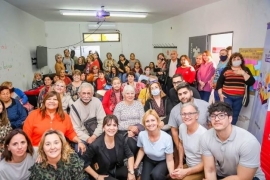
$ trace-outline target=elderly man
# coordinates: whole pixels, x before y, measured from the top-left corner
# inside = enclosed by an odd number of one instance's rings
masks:
[[[94,90],[94,89],[92,85],[88,83],[83,83],[79,88],[78,93],[80,98],[75,101],[71,107],[70,115],[72,120],[73,126],[79,138],[84,141],[90,144],[95,141],[95,139],[101,135],[102,131],[102,126],[103,120],[106,115],[101,102],[98,98],[94,97],[93,98]]]

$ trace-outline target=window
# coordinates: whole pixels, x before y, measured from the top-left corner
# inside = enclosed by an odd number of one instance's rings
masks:
[[[95,34],[87,33],[83,33],[83,41],[84,43],[101,42],[120,42],[120,34],[118,33],[99,33]]]

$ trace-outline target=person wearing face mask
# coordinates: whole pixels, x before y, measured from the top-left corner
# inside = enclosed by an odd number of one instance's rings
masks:
[[[161,120],[160,125],[159,125],[161,129],[165,131],[169,131],[170,129],[170,125],[169,127],[168,122],[171,110],[173,108],[172,104],[170,100],[163,91],[160,84],[156,79],[155,81],[151,81],[149,85],[150,98],[146,101],[144,108],[145,112],[151,109],[155,110],[159,116]]]
[[[141,74],[139,77],[138,82],[144,81],[142,80],[148,81],[151,74],[151,70],[149,66],[146,66],[144,69],[144,74]]]
[[[237,122],[240,111],[242,107],[242,105],[247,106],[248,106],[249,100],[249,86],[252,86],[255,82],[255,80],[250,71],[245,65],[244,63],[244,59],[241,53],[236,52],[232,54],[227,65],[221,73],[219,79],[218,77],[217,83],[216,90],[218,90],[219,97],[221,102],[225,102],[231,105],[231,106],[233,110],[233,118],[232,123],[234,126]]]
[[[181,66],[180,66],[176,69],[175,74],[181,74],[183,78],[186,81],[184,82],[188,82],[191,85],[193,85],[195,80],[196,71],[195,70],[191,65],[191,62],[188,56],[186,55],[182,55],[180,58]]]
[[[88,144],[90,144],[96,140],[96,138],[100,136],[102,132],[102,125],[103,119],[106,115],[101,102],[98,98],[94,97],[93,96],[94,92],[94,88],[91,84],[87,83],[83,83],[79,88],[78,92],[79,96],[79,100],[78,98],[71,106],[70,111],[70,115],[74,129],[76,132],[79,138]]]
[[[212,85],[211,85],[213,89],[215,89],[214,93],[214,97],[216,102],[221,100],[219,98],[218,91],[216,89],[216,84],[219,77],[224,68],[226,67],[229,60],[228,53],[229,52],[225,49],[221,49],[223,50],[220,50],[220,60],[217,66],[215,73],[213,77],[213,81]]]

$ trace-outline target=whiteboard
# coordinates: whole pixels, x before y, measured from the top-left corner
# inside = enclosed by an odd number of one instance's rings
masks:
[[[32,81],[33,75],[32,65],[31,60],[30,49],[26,47],[22,44],[20,44],[2,28],[0,28],[0,84],[4,81],[10,81],[12,82],[14,87],[21,88],[19,89],[25,90],[28,88]]]

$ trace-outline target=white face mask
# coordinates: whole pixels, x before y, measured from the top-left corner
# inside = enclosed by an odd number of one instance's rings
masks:
[[[160,94],[160,89],[153,89],[152,91],[151,89],[151,94],[154,96],[156,96]]]
[[[240,60],[234,60],[236,61],[232,61],[232,65],[233,67],[237,67],[241,65],[242,63],[242,61]]]

